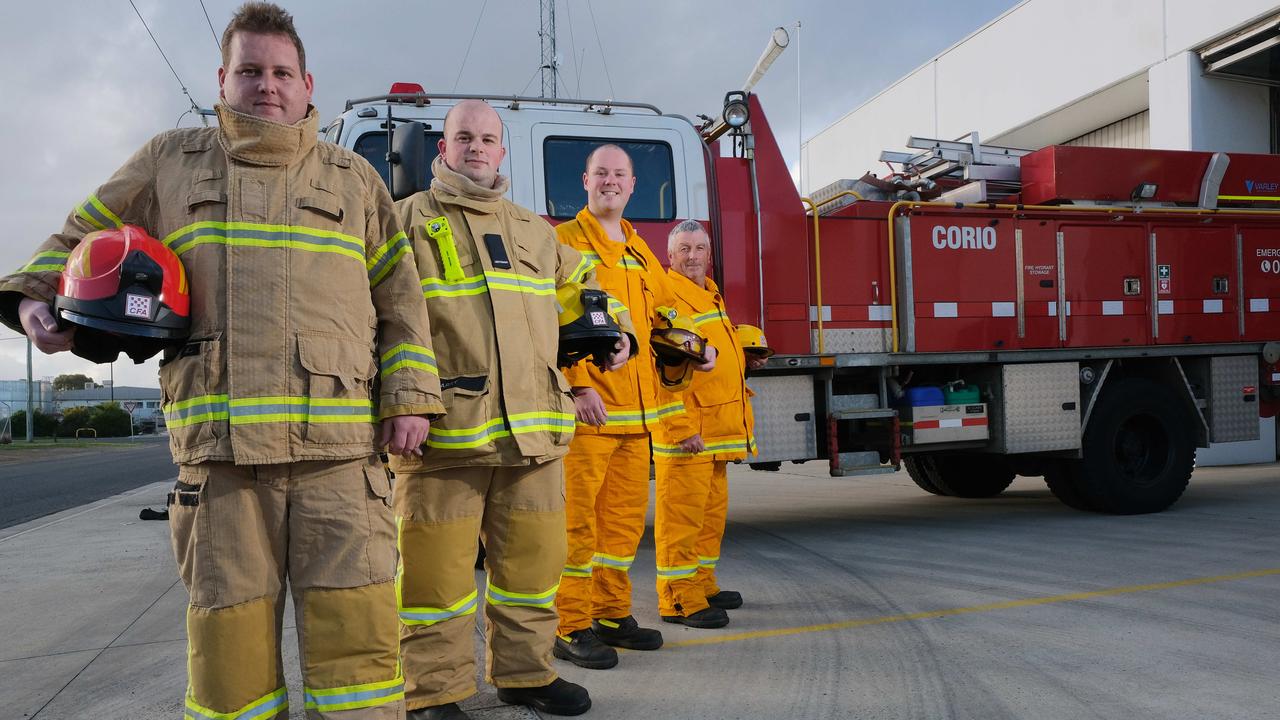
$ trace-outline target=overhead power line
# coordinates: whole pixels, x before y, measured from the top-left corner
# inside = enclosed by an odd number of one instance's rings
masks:
[[[457,88],[475,39],[487,5],[488,0],[484,0],[482,5],[465,52],[455,81],[452,92],[456,92]]]
[[[600,50],[602,58],[602,63],[610,90],[610,99],[616,99],[616,94],[613,87],[607,63],[607,58],[604,51],[594,13],[590,2],[585,3],[589,11],[596,37],[598,46]]]
[[[181,88],[182,93],[186,96],[190,103],[193,110],[199,114],[200,106],[191,95],[172,64],[169,60],[135,4],[133,0],[129,0],[129,2],[159,52],[171,71]]]
[[[221,41],[212,23],[204,2],[204,0],[198,0],[202,9],[216,46],[221,54]]]

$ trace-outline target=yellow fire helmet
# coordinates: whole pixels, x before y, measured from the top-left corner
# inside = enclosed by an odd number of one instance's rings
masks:
[[[756,326],[745,324],[738,324],[736,328],[736,335],[743,350],[747,355],[762,359],[775,355],[775,351],[768,347],[767,341],[762,330]]]
[[[624,334],[615,314],[609,308],[609,296],[603,291],[591,289],[579,283],[568,283],[559,287],[556,294],[559,329],[558,366],[568,367],[588,358],[600,368],[604,368],[609,356],[615,352],[615,347]]]
[[[660,383],[670,392],[679,392],[688,388],[693,378],[694,366],[706,363],[706,339],[698,332],[690,319],[679,315],[671,308],[657,308],[663,320],[652,332],[650,343],[654,350]]]

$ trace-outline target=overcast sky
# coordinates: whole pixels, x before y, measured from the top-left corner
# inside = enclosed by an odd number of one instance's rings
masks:
[[[802,24],[798,37],[757,88],[788,161],[795,163],[800,136],[810,137],[896,80],[1012,7],[1015,0],[919,0],[910,4],[832,0],[651,0],[643,2],[556,0],[562,96],[642,101],[682,115],[716,114],[725,92],[741,85],[775,27]],[[60,228],[67,214],[153,134],[174,127],[189,103],[127,0],[90,2],[5,3],[0,12],[0,137],[6,142],[0,188],[7,228],[0,243],[0,268],[7,272],[22,265],[40,241]],[[324,123],[338,114],[345,99],[384,93],[392,81],[416,81],[431,91],[539,94],[539,2],[535,0],[485,0],[462,3],[311,0],[291,3],[316,84],[315,101]],[[134,0],[190,94],[204,108],[216,102],[219,50],[199,0]],[[69,355],[45,356],[35,350],[33,376],[38,378],[75,371],[106,380],[109,371]],[[25,377],[25,341],[0,327],[0,380]],[[124,358],[115,365],[115,384],[157,386],[155,361],[138,366]],[[203,0],[218,36],[239,1]],[[924,132],[903,117],[903,137]],[[798,57],[802,118],[796,113]],[[191,115],[180,124],[198,124]]]

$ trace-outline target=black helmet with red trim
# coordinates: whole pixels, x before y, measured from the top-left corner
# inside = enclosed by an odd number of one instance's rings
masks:
[[[183,266],[173,251],[137,226],[125,225],[117,229],[100,230],[86,235],[68,257],[54,305],[59,324],[76,326],[73,353],[94,363],[112,363],[122,351],[139,364],[167,347],[181,344],[190,333],[190,308],[189,287]]]

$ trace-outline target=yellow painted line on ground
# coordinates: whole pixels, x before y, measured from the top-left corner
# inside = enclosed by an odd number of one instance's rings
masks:
[[[1280,575],[1280,568],[1275,568],[1160,583],[1119,587],[1103,590],[999,602],[966,607],[851,620],[824,624],[755,631],[665,643],[666,647],[688,647],[847,629],[890,623],[938,618],[1077,601],[1224,582],[1261,577]]]

